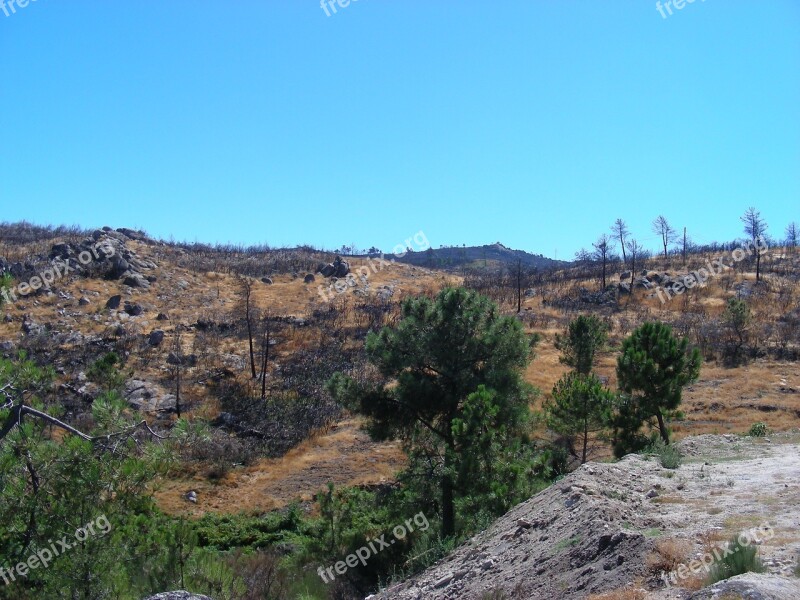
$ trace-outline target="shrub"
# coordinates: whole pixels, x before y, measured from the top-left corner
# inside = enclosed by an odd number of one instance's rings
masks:
[[[751,427],[748,434],[751,437],[763,437],[767,435],[770,431],[768,427],[765,423],[761,422],[755,422]]]
[[[750,572],[754,572],[759,573],[764,571],[763,565],[758,556],[757,546],[742,544],[738,537],[733,537],[728,544],[728,551],[722,556],[712,565],[708,580],[708,584],[710,585],[735,576]]]
[[[682,464],[682,454],[674,445],[666,444],[659,438],[649,445],[644,454],[657,456],[662,467],[668,469],[676,469]]]

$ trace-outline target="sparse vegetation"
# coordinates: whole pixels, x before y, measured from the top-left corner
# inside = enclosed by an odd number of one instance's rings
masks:
[[[758,556],[758,546],[741,543],[739,536],[734,536],[728,543],[727,551],[712,565],[707,582],[710,585],[728,578],[750,572],[760,573],[764,571],[763,565]]]
[[[755,422],[750,428],[748,435],[751,437],[764,437],[768,435],[770,430],[767,425],[763,422]]]

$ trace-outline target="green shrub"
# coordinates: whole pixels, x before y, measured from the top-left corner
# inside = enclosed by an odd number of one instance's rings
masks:
[[[665,443],[659,437],[647,447],[644,454],[658,457],[662,467],[668,469],[676,469],[681,465],[683,457],[679,450],[674,445]]]
[[[755,422],[751,427],[748,434],[751,437],[763,437],[769,434],[770,430],[766,424],[762,422]]]
[[[728,544],[728,552],[724,553],[712,566],[708,579],[708,584],[710,585],[735,576],[750,572],[754,572],[759,573],[764,571],[763,565],[758,555],[757,546],[742,544],[738,537],[733,537]]]

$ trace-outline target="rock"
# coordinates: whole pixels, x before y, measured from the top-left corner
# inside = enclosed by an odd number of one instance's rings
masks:
[[[196,491],[192,490],[193,491],[188,492],[186,496],[186,499],[190,502],[194,503],[195,505],[197,502],[197,495]]]
[[[124,285],[135,288],[149,289],[150,285],[146,278],[139,273],[133,273],[127,270],[123,283]]]
[[[734,598],[746,600],[797,600],[800,596],[800,578],[786,578],[771,574],[746,573],[742,575],[736,576],[710,586],[691,595],[687,600],[721,600],[727,598]]]
[[[171,412],[175,410],[176,404],[176,400],[174,396],[168,393],[160,386],[150,382],[134,379],[126,380],[123,396],[126,401],[132,406],[137,409],[144,412]]]
[[[535,297],[536,293],[535,289],[531,288],[529,288],[524,291],[524,295],[526,298],[530,298]]]
[[[318,265],[317,272],[324,277],[336,277],[341,278],[347,276],[350,272],[350,268],[349,263],[337,255],[333,262],[327,265]]]
[[[84,296],[82,296],[79,300],[79,305],[82,306],[87,306],[91,304],[90,300]]]
[[[67,243],[60,243],[52,246],[50,254],[50,259],[60,258],[63,260],[67,260],[72,257],[76,254],[71,245]]]
[[[21,329],[25,334],[32,335],[37,335],[45,332],[46,327],[42,325],[31,319],[29,315],[24,315]]]
[[[8,352],[12,351],[16,348],[15,347],[14,343],[10,341],[2,341],[4,342],[0,342],[0,351]]]
[[[656,497],[660,495],[659,494],[655,489],[651,490],[646,494],[646,498],[651,499]]]
[[[631,287],[630,283],[626,283],[622,282],[618,284],[618,290],[620,294],[625,295],[629,295],[631,292]]]
[[[179,358],[174,352],[169,352],[167,359],[167,363],[173,365],[178,365],[180,364],[186,367],[194,367],[197,362],[197,356],[194,354],[185,355]]]
[[[620,281],[622,281],[630,279],[632,275],[632,272],[628,271],[627,271],[620,274]]]
[[[156,318],[157,321],[165,321],[169,320],[169,316],[164,313],[159,313]]]
[[[115,279],[118,279],[130,269],[130,264],[121,256],[116,254],[111,257],[111,268],[109,272],[109,276]]]
[[[141,305],[135,303],[131,303],[126,301],[124,305],[124,312],[131,316],[140,316],[145,311]]]
[[[315,278],[313,274],[307,274],[304,278],[304,283],[309,284],[309,283],[313,283],[315,280]]]
[[[157,347],[160,346],[164,339],[165,333],[163,330],[155,330],[150,333],[148,340],[148,344],[153,347]]]
[[[110,309],[115,310],[119,308],[121,304],[122,298],[121,294],[113,296],[107,301],[105,306]]]
[[[264,284],[268,285],[272,285],[273,284],[273,280],[271,278],[267,277],[263,277],[261,280]]]

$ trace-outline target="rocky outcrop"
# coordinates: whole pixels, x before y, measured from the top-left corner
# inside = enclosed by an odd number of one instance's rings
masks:
[[[322,264],[319,265],[317,271],[324,277],[346,277],[350,272],[350,268],[349,263],[337,255],[333,262],[326,265]]]
[[[689,596],[688,600],[722,600],[731,599],[754,600],[800,600],[800,578],[789,579],[771,574],[746,573],[720,582]]]
[[[173,412],[176,408],[176,397],[166,392],[162,387],[155,383],[134,379],[129,379],[125,384],[123,396],[128,403],[135,408],[143,412],[153,413],[164,412]]]

